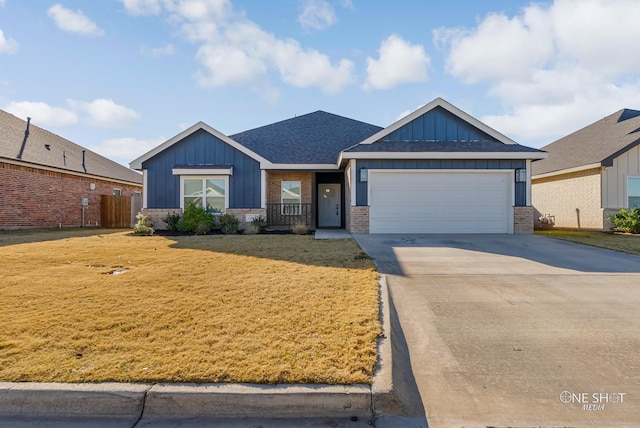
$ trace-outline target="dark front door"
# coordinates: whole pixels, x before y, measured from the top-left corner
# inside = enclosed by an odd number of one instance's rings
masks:
[[[341,227],[341,185],[337,183],[318,184],[318,227]]]

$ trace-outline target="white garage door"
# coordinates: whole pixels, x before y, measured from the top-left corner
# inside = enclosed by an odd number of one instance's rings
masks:
[[[510,171],[423,171],[381,171],[369,170],[370,233],[512,233],[512,176]]]

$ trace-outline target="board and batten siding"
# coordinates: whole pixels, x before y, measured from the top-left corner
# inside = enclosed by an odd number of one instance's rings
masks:
[[[613,160],[613,165],[603,169],[602,176],[602,200],[603,208],[610,208],[614,209],[623,208],[628,208],[627,189],[627,177],[640,177],[640,145],[636,147],[622,154]]]
[[[356,161],[356,206],[368,206],[368,182],[360,182],[360,169],[420,169],[427,170],[450,169],[472,169],[476,170],[485,169],[497,169],[514,170],[526,167],[526,160],[443,160],[433,159],[411,160],[362,160],[360,159]],[[515,206],[526,206],[526,183],[514,183],[515,199]]]
[[[497,141],[494,138],[441,107],[436,107],[406,124],[384,137],[379,141]]]
[[[261,178],[260,163],[206,131],[201,129],[186,137],[181,141],[143,162],[142,168],[147,171],[147,208],[180,208],[180,177],[172,174],[172,169],[177,166],[192,165],[233,165],[233,172],[229,179],[229,208],[256,208],[261,206]]]

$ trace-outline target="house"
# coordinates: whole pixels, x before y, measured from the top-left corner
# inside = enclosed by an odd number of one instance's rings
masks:
[[[101,195],[120,195],[127,198],[142,191],[142,179],[139,173],[114,162],[31,123],[30,118],[25,121],[0,109],[0,229],[13,229],[39,227],[95,226],[101,224]]]
[[[530,181],[531,161],[547,156],[542,151],[522,146],[439,98],[385,128],[319,111],[228,136],[201,121],[130,163],[133,169],[141,170],[144,178],[144,210],[158,226],[166,212],[182,210],[189,201],[206,205],[217,211],[236,215],[243,224],[258,215],[265,216],[270,228],[290,228],[300,223],[310,228],[344,228],[353,233],[530,233],[533,229],[533,210],[530,203]]]
[[[532,196],[536,218],[547,216],[553,221],[556,227],[582,229],[609,230],[612,226],[606,219],[621,209],[640,205],[640,111],[627,109],[623,109],[542,148],[549,153],[549,158],[533,163]]]

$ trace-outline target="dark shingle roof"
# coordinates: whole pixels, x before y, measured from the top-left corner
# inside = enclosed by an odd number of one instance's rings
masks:
[[[344,151],[347,152],[542,152],[540,150],[516,144],[506,144],[494,141],[381,141],[371,144],[359,144]]]
[[[335,164],[339,154],[343,150],[363,140],[381,130],[383,128],[322,111],[319,111],[239,133],[229,137],[263,157],[274,163],[291,164]]]
[[[35,120],[30,123],[28,137],[21,158],[18,158],[24,139],[27,122],[0,109],[0,160],[5,159],[25,162],[40,166],[50,167],[77,173],[84,173],[105,178],[142,184],[142,176],[135,171],[125,167],[46,130],[34,125]],[[85,151],[84,160],[86,171],[83,167],[83,150]]]
[[[614,158],[634,147],[640,143],[640,111],[628,109],[623,109],[571,134],[560,139],[542,148],[549,153],[549,157],[533,163],[532,168],[533,175],[538,175],[593,164],[599,164],[603,166],[611,166]]]

